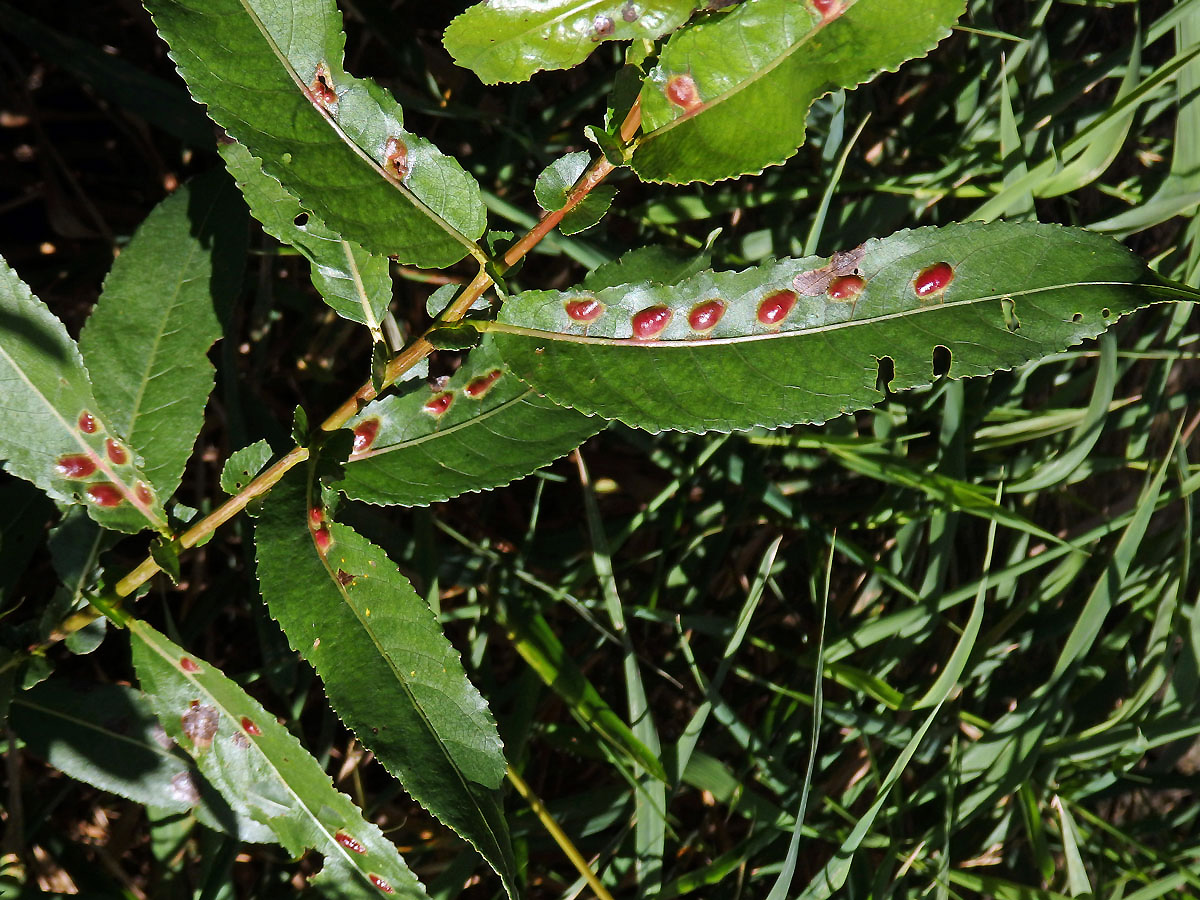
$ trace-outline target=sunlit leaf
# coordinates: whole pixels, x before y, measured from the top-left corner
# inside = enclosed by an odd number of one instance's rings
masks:
[[[217,171],[185,184],[152,212],[117,259],[104,283],[104,290],[80,336],[80,349],[93,381],[93,390],[111,425],[144,460],[142,469],[158,495],[165,498],[174,494],[203,422],[205,406],[214,383],[214,370],[206,354],[222,333],[222,324],[240,287],[246,247],[245,206],[225,174]]]
[[[457,63],[474,71],[486,83],[525,81],[539,70],[569,68],[581,62],[604,41],[640,39],[653,40],[683,24],[700,4],[691,0],[483,0],[456,18],[445,31],[444,44]]]
[[[149,527],[162,530],[166,525],[161,503],[141,473],[134,452],[108,424],[99,407],[78,349],[61,323],[0,258],[0,383],[3,387],[3,400],[0,404],[0,455],[6,470],[35,484],[56,500],[84,503],[95,520],[106,527],[133,532]]]
[[[463,494],[501,486],[524,476],[566,454],[608,424],[603,419],[586,416],[543,399],[513,375],[487,339],[444,386],[388,396],[368,404],[349,425],[355,432],[355,449],[336,488],[350,497],[378,504],[425,505]]]
[[[330,521],[313,497],[314,489],[300,472],[276,484],[265,503],[255,530],[259,582],[271,613],[281,625],[292,647],[305,657],[321,677],[332,707],[359,739],[423,806],[476,847],[516,896],[515,867],[498,791],[506,767],[501,742],[488,707],[466,676],[457,652],[444,636],[433,613],[383,551],[346,526]]]
[[[938,373],[960,378],[1009,368],[1094,337],[1121,316],[1163,297],[1146,265],[1117,243],[1084,230],[998,222],[905,231],[825,259],[784,260],[740,272],[702,272],[670,287],[645,283],[588,291],[530,291],[508,299],[497,322],[478,326],[494,334],[502,356],[522,379],[556,402],[649,430],[724,431],[825,420],[873,404],[883,396],[878,381],[900,390],[931,383]]]
[[[367,79],[352,78],[342,68],[345,36],[334,0],[206,0],[202,5],[171,0],[148,0],[147,6],[194,98],[205,104],[211,117],[261,161],[263,170],[278,181],[329,228],[374,253],[396,256],[403,262],[432,267],[446,266],[468,255],[484,229],[485,213],[477,184],[459,165],[429,142],[403,129],[403,112],[387,91]]]
[[[367,822],[349,798],[335,789],[329,776],[291,733],[233,681],[214,666],[186,652],[145,623],[135,620],[128,622],[134,662],[141,685],[166,732],[194,758],[200,770],[235,810],[270,828],[276,840],[293,856],[313,848],[324,856],[324,865],[311,882],[327,897],[378,898],[381,892],[422,899],[427,895],[394,846],[375,825]]]
[[[671,37],[641,91],[643,136],[631,163],[642,179],[678,183],[718,180],[761,171],[791,157],[803,142],[808,110],[814,99],[836,89],[853,87],[928,52],[944,37],[964,10],[964,0],[805,0],[747,0],[722,16]]]

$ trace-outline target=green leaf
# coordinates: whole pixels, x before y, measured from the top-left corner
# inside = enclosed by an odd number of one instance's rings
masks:
[[[582,282],[582,287],[589,291],[597,291],[608,287],[641,282],[650,282],[656,284],[674,284],[697,273],[711,264],[711,254],[706,250],[696,254],[685,253],[673,248],[657,245],[649,245],[631,250],[589,272]]]
[[[582,62],[601,42],[614,40],[655,39],[682,25],[701,4],[688,0],[484,0],[455,18],[444,34],[444,45],[458,65],[471,69],[486,83],[525,81],[540,70],[570,68]]]
[[[711,182],[760,171],[789,159],[803,142],[808,108],[818,96],[865,82],[883,71],[895,71],[905,60],[924,55],[946,36],[964,9],[964,0],[928,0],[919,4],[903,0],[826,0],[819,5],[829,11],[822,15],[813,3],[794,0],[749,0],[715,21],[699,24],[671,37],[642,88],[641,101],[643,136],[631,160],[634,169],[643,180],[682,183],[697,181]],[[748,134],[747,122],[760,126]]]
[[[252,444],[238,450],[231,454],[224,465],[220,478],[220,483],[223,490],[230,495],[238,494],[263,468],[273,456],[273,452],[266,440],[260,440]]]
[[[373,401],[348,425],[355,431],[355,449],[337,488],[349,497],[373,503],[418,506],[449,499],[469,491],[482,491],[507,484],[565,455],[608,423],[559,406],[541,397],[511,374],[488,338],[445,385],[436,390],[422,389]]]
[[[322,869],[310,882],[325,896],[343,898],[379,898],[383,883],[400,897],[423,898],[427,895],[394,846],[376,826],[367,822],[349,798],[335,789],[329,776],[291,733],[234,682],[211,665],[187,653],[142,621],[130,620],[129,625],[135,669],[157,717],[168,734],[194,758],[200,770],[234,809],[268,827],[282,846],[293,856],[313,847],[325,857]]]
[[[916,229],[873,240],[824,264],[819,259],[785,260],[740,272],[703,272],[675,285],[634,284],[593,291],[534,291],[512,296],[502,308],[499,322],[478,325],[495,334],[500,353],[518,376],[555,402],[648,430],[724,431],[822,421],[871,405],[883,397],[876,382],[894,364],[890,388],[901,390],[933,382],[935,357],[941,359],[950,378],[981,375],[1029,361],[1095,336],[1121,316],[1169,295],[1141,261],[1112,240],[1082,230],[1035,224],[996,223]],[[916,286],[935,288],[945,274],[953,275],[948,285],[919,297]],[[634,322],[642,327],[640,340],[632,338]]]
[[[596,225],[608,211],[617,193],[616,187],[609,185],[600,185],[592,190],[572,209],[563,216],[557,227],[562,234],[570,236],[581,232]]]
[[[378,341],[382,340],[381,323],[391,301],[393,286],[387,256],[370,254],[359,245],[343,239],[302,206],[277,180],[265,174],[260,162],[243,146],[237,142],[222,144],[218,149],[243,194],[252,214],[272,237],[296,248],[310,262],[312,282],[326,303],[341,317],[369,326]]]
[[[85,691],[54,677],[13,698],[11,724],[29,751],[68,776],[136,802],[174,812],[192,812],[206,825],[248,842],[272,841],[270,831],[252,820],[235,817],[230,808],[202,777],[190,760],[170,748],[173,744],[163,732],[145,698],[137,690],[118,684],[98,685]]]
[[[214,384],[214,370],[206,354],[222,333],[222,322],[240,287],[246,248],[246,216],[244,204],[223,172],[216,171],[192,180],[156,207],[115,262],[104,284],[103,292],[81,334],[79,344],[98,401],[114,431],[145,460],[142,470],[160,497],[169,498],[177,488],[203,422],[205,406]]]
[[[93,518],[106,527],[133,533],[147,527],[166,530],[166,519],[160,502],[147,485],[131,451],[109,427],[92,392],[90,380],[77,347],[61,323],[0,258],[0,384],[4,384],[4,398],[0,406],[0,455],[7,471],[29,481],[58,501],[85,503]]]
[[[373,253],[396,256],[403,262],[435,268],[450,265],[473,251],[485,225],[485,211],[476,182],[452,159],[443,155],[428,141],[404,130],[402,110],[387,91],[370,81],[349,76],[342,67],[345,36],[334,0],[208,0],[198,7],[173,0],[148,0],[146,4],[194,98],[207,105],[210,116],[261,161],[263,169],[330,228]]]
[[[485,702],[466,677],[457,652],[445,638],[433,613],[383,551],[346,526],[327,521],[302,472],[277,483],[268,497],[256,527],[258,575],[263,595],[291,645],[315,668],[338,715],[419,803],[475,846],[502,879],[511,896],[516,896],[515,867],[498,791],[506,765],[495,724]]]

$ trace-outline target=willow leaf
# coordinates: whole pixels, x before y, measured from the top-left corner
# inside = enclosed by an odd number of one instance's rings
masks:
[[[430,142],[403,129],[403,112],[388,92],[369,80],[350,77],[342,67],[345,37],[335,2],[328,0],[146,0],[152,16],[193,96],[207,106],[211,117],[262,162],[262,168],[330,228],[374,253],[396,255],[401,261],[429,267],[448,266],[473,251],[485,224],[485,211],[477,184],[454,160],[441,154]]]
[[[270,828],[276,839],[290,854],[297,855],[312,847],[324,856],[324,867],[310,882],[321,889],[321,896],[344,898],[378,898],[382,892],[409,898],[426,898],[426,893],[395,848],[375,825],[367,822],[349,798],[335,789],[330,778],[297,739],[242,688],[212,665],[190,655],[144,622],[128,621],[134,664],[142,687],[167,734],[194,758],[201,772],[235,810]]]
[[[681,26],[701,4],[692,0],[484,0],[457,17],[446,30],[443,44],[458,64],[472,70],[486,83],[525,81],[539,70],[571,68],[581,62],[604,41],[640,39],[653,40]]]
[[[219,151],[243,194],[253,216],[260,222],[267,233],[284,243],[294,247],[310,261],[312,281],[326,303],[341,317],[366,325],[381,340],[380,324],[392,298],[392,282],[388,257],[369,253],[359,245],[346,240],[319,221],[315,215],[305,211],[298,200],[262,170],[261,163],[242,145],[235,142],[221,145]]]
[[[222,322],[241,284],[246,244],[246,208],[225,174],[217,171],[187,183],[152,212],[117,259],[105,281],[103,292],[80,336],[80,349],[93,381],[94,391],[112,426],[144,460],[143,471],[160,497],[173,495],[203,422],[204,410],[214,383],[214,371],[206,353],[222,333]]]
[[[349,424],[355,432],[355,449],[337,488],[347,496],[372,503],[417,506],[445,500],[469,491],[482,491],[510,483],[566,454],[608,424],[602,419],[586,416],[543,399],[511,373],[487,338],[448,382],[434,390],[426,388],[373,401]]]
[[[175,812],[193,812],[202,823],[245,842],[267,842],[273,839],[269,829],[245,817],[237,817],[221,797],[205,781],[191,760],[172,748],[145,697],[136,690],[119,684],[98,685],[85,691],[61,678],[52,678],[13,698],[11,724],[28,750],[62,772],[78,780],[146,805]]]
[[[485,702],[467,678],[458,655],[442,633],[433,613],[383,551],[346,526],[326,521],[318,508],[312,508],[302,472],[276,484],[265,504],[256,527],[258,575],[263,595],[291,645],[315,668],[338,715],[419,803],[475,846],[503,880],[512,897],[516,895],[515,868],[498,792],[506,767],[500,738]]]
[[[165,531],[166,523],[161,504],[138,468],[139,461],[119,434],[115,434],[97,403],[80,351],[61,323],[0,258],[0,382],[3,400],[0,404],[0,457],[7,471],[32,483],[58,501],[84,503],[95,520],[106,527],[133,533],[149,527]]]
[[[787,259],[739,272],[702,272],[670,287],[645,282],[590,291],[522,293],[506,301],[498,323],[482,323],[515,373],[557,403],[649,430],[724,431],[822,421],[872,405],[883,396],[876,383],[894,366],[890,387],[899,390],[932,383],[935,364],[951,377],[980,375],[1015,366],[1096,336],[1122,315],[1169,295],[1137,257],[1112,240],[1083,230],[1036,224],[979,223],[901,232],[824,259]]]
[[[748,0],[714,22],[699,24],[671,37],[640,93],[644,135],[632,159],[633,168],[645,180],[678,183],[719,180],[762,171],[791,157],[803,142],[808,109],[815,98],[838,89],[856,86],[934,48],[964,11],[964,0],[806,0]],[[760,126],[748,137],[747,122]]]

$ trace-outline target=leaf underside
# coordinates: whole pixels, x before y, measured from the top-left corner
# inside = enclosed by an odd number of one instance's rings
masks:
[[[0,456],[6,470],[31,482],[56,500],[83,503],[98,524],[121,531],[136,532],[148,527],[165,530],[166,522],[161,503],[138,468],[138,460],[120,435],[110,428],[97,403],[80,352],[61,323],[0,258],[0,383],[3,387],[3,400],[0,404]]]
[[[342,67],[344,43],[340,13],[332,0],[205,0],[203,4],[176,0],[148,0],[146,4],[194,98],[206,105],[213,120],[261,161],[263,169],[327,226],[372,253],[396,255],[402,262],[437,268],[454,263],[472,251],[484,228],[485,211],[476,182],[453,160],[402,127],[402,110],[388,92],[369,80],[350,77]]]
[[[356,433],[356,449],[335,487],[348,497],[373,503],[423,506],[463,494],[503,486],[561,457],[606,426],[607,422],[557,405],[541,397],[511,373],[487,337],[449,381],[437,390],[423,387],[407,393],[388,396],[367,405],[349,425]]]
[[[932,383],[938,358],[949,377],[981,375],[1036,359],[1097,335],[1120,317],[1155,300],[1152,275],[1138,258],[1110,239],[1081,230],[1049,225],[998,223],[917,229],[866,242],[857,261],[860,294],[835,300],[830,294],[854,285],[854,281],[833,282],[824,259],[784,260],[741,272],[702,272],[672,287],[643,283],[596,291],[527,292],[508,299],[497,322],[480,325],[494,335],[501,354],[520,378],[557,403],[649,430],[724,431],[817,422],[872,405],[884,396],[877,385],[886,359],[895,366],[889,387],[898,391]],[[670,320],[653,339],[632,339],[633,323],[653,313]],[[918,297],[916,284],[928,286],[943,263],[953,276],[946,287]],[[699,312],[721,310],[719,322],[705,333],[692,327]],[[568,309],[589,309],[596,301],[604,311],[587,324],[571,319]],[[786,314],[772,325],[759,318],[784,309]]]
[[[235,811],[269,827],[277,841],[293,856],[312,848],[324,856],[324,865],[311,882],[323,896],[342,898],[377,898],[384,892],[410,898],[423,898],[427,895],[394,846],[375,825],[364,820],[352,801],[333,786],[331,778],[290,732],[233,681],[215,667],[187,653],[144,622],[129,621],[133,659],[141,685],[167,734],[195,759],[200,770]]]
[[[414,798],[478,849],[515,897],[515,867],[498,791],[506,766],[500,739],[487,705],[466,676],[457,652],[443,635],[433,613],[383,551],[346,526],[327,522],[318,526],[332,542],[323,555],[318,550],[303,471],[277,483],[265,503],[255,530],[260,587],[271,611],[293,646],[318,671],[333,709]]]
[[[539,70],[570,68],[580,63],[605,41],[643,39],[652,41],[682,25],[699,5],[692,0],[484,0],[457,17],[446,30],[443,43],[457,64],[475,72],[484,83],[525,81]]]
[[[839,0],[823,16],[809,3],[792,0],[748,0],[714,21],[699,24],[672,36],[640,91],[643,135],[631,163],[641,179],[674,183],[709,182],[762,171],[791,157],[803,143],[808,110],[815,99],[834,90],[853,87],[928,52],[946,35],[965,8],[964,0]]]

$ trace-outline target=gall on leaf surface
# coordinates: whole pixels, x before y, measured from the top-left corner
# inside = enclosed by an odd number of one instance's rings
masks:
[[[100,408],[78,348],[59,319],[30,290],[4,260],[0,259],[0,383],[3,387],[3,400],[0,404],[0,457],[7,471],[34,484],[55,500],[84,504],[92,518],[105,527],[132,533],[149,527],[164,532],[167,526],[161,502],[139,467],[140,461],[120,434],[115,433]]]
[[[133,661],[141,686],[163,728],[195,761],[201,772],[235,811],[270,829],[276,841],[295,857],[312,848],[323,856],[323,867],[310,881],[320,896],[376,900],[382,892],[377,880],[382,880],[396,896],[417,900],[428,896],[397,850],[376,825],[367,822],[351,800],[335,788],[330,777],[285,726],[215,666],[188,653],[142,621],[128,621]]]
[[[586,416],[541,397],[509,370],[487,337],[446,384],[436,390],[426,387],[372,401],[348,425],[355,433],[355,448],[336,488],[348,497],[373,503],[423,506],[467,493],[507,485],[566,454],[607,425],[604,419]]]
[[[415,800],[473,845],[500,876],[512,898],[517,894],[516,868],[499,793],[506,766],[498,731],[486,703],[465,674],[459,655],[442,633],[435,615],[383,551],[348,527],[331,521],[319,504],[319,491],[306,482],[307,472],[298,471],[280,481],[268,495],[255,527],[258,578],[265,601],[293,647],[313,666],[323,682],[329,702],[338,715]]]
[[[653,40],[681,26],[701,4],[691,0],[483,0],[454,19],[445,32],[443,43],[457,64],[473,71],[485,83],[526,81],[539,70],[570,68],[580,63],[605,41],[642,39]]]
[[[193,97],[206,105],[211,118],[261,162],[262,168],[330,229],[374,254],[394,255],[402,262],[434,268],[448,266],[472,252],[484,229],[486,215],[477,183],[455,160],[442,154],[433,144],[404,130],[402,110],[387,91],[370,80],[351,77],[342,68],[345,36],[341,28],[341,16],[333,0],[148,0],[146,5]]]
[[[98,401],[109,417],[109,423],[143,459],[142,471],[158,495],[166,499],[174,494],[203,423],[205,406],[214,384],[214,371],[207,352],[222,335],[222,325],[240,287],[247,241],[245,205],[226,175],[218,170],[201,176],[184,185],[155,208],[117,259],[105,280],[103,292],[81,334],[79,344]]]
[[[512,296],[503,306],[498,322],[479,326],[493,334],[502,357],[523,380],[555,402],[647,430],[724,431],[820,422],[873,404],[884,397],[877,383],[890,362],[892,391],[928,385],[941,373],[953,378],[982,375],[1037,359],[1099,334],[1124,314],[1177,293],[1161,287],[1143,262],[1114,240],[1082,230],[1039,224],[997,223],[922,228],[871,241],[831,259],[787,259],[739,272],[702,272],[670,287],[645,282],[590,291],[532,291]],[[585,322],[570,313],[596,303],[604,311]],[[846,291],[844,279],[856,274],[863,280],[859,291]],[[948,372],[935,371],[935,358],[948,354]]]
[[[808,109],[816,98],[837,89],[853,87],[928,52],[946,36],[965,8],[964,0],[772,0],[747,0],[725,15],[672,35],[640,93],[643,137],[632,158],[632,166],[642,180],[680,184],[696,181],[710,182],[762,171],[791,157],[803,143]]]

